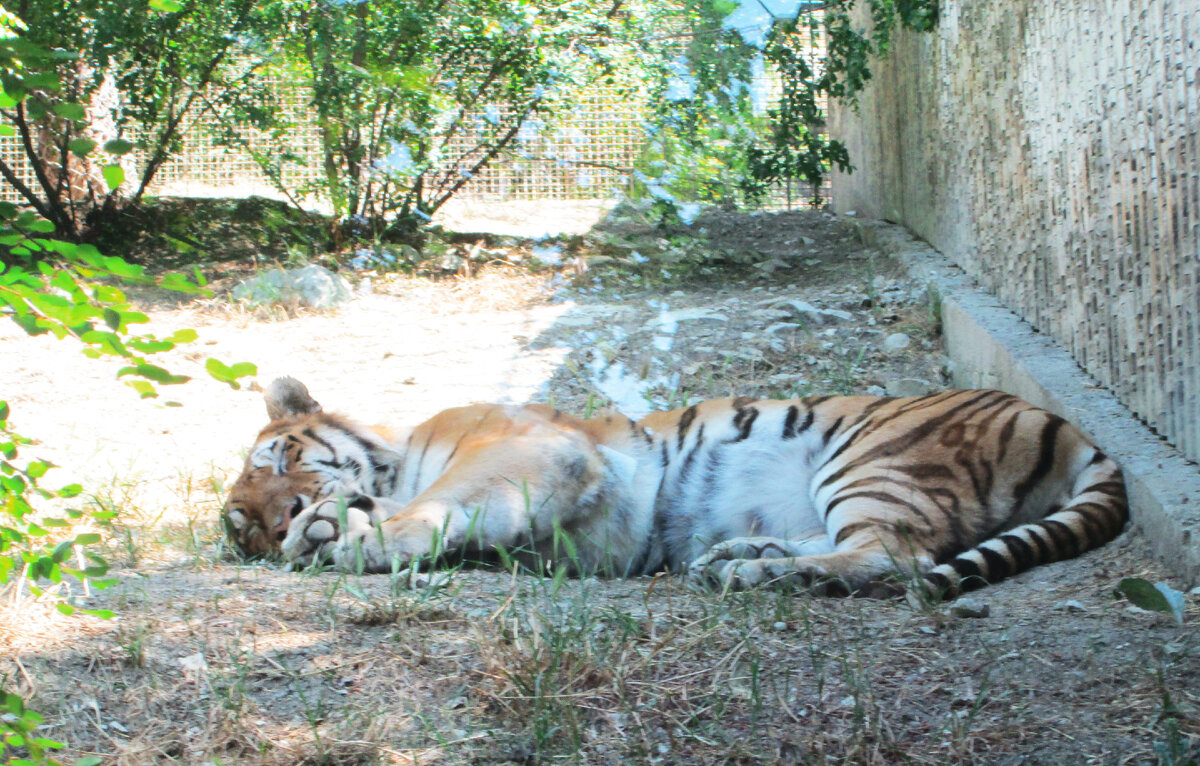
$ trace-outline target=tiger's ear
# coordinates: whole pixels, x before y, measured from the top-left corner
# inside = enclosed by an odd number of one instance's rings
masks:
[[[275,379],[268,387],[265,394],[265,399],[269,418],[274,421],[289,417],[320,412],[322,408],[310,395],[306,387],[296,379],[289,377]]]

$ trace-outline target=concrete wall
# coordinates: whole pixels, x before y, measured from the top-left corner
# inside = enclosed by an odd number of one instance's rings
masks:
[[[901,223],[946,255],[1037,330],[1054,338],[1099,382],[1193,460],[1200,460],[1200,0],[1068,0],[1052,3],[1023,0],[942,0],[940,26],[930,35],[903,34],[886,61],[875,64],[875,78],[857,109],[833,109],[831,132],[846,142],[857,172],[833,178],[834,204],[839,211]]]

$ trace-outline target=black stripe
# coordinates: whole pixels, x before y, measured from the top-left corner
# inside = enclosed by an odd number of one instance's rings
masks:
[[[879,526],[878,522],[873,522],[863,521],[851,523],[839,529],[835,537],[835,545],[839,545],[848,537],[857,532],[874,527]]]
[[[758,416],[759,410],[753,407],[746,407],[742,409],[739,409],[733,420],[734,426],[738,428],[739,434],[735,441],[742,441],[746,439],[750,436],[752,430],[753,424]]]
[[[966,393],[974,394],[938,416],[930,418],[895,437],[875,446],[867,452],[858,456],[824,479],[819,487],[818,491],[856,468],[874,463],[881,459],[902,453],[930,435],[940,433],[946,423],[956,418],[962,417],[961,411],[985,399],[1008,400],[1010,396],[994,391],[980,392],[951,392],[956,396]],[[931,400],[937,399],[943,395],[927,397]],[[991,406],[996,402],[988,402],[984,406]],[[881,423],[886,421],[894,418],[881,419]]]
[[[934,528],[927,514],[913,503],[902,499],[888,492],[880,490],[863,491],[843,493],[841,492],[828,503],[823,514],[823,520],[827,520],[837,505],[846,500],[862,498],[876,500],[904,508],[919,517],[925,524],[926,528]]]
[[[978,565],[972,560],[960,557],[953,558],[949,563],[962,579],[971,578],[977,578],[984,579],[983,574]]]
[[[332,455],[336,458],[338,454],[331,444],[316,434],[313,428],[307,427],[300,433],[306,437],[329,450]]]
[[[1070,558],[1076,556],[1080,551],[1078,538],[1072,529],[1059,521],[1047,519],[1039,523],[1042,528],[1046,529],[1054,541],[1062,558]]]
[[[824,432],[822,437],[823,441],[823,445],[827,445],[829,443],[833,436],[841,426],[844,420],[844,416],[839,416],[837,420]]]
[[[1005,423],[1001,430],[998,438],[999,450],[996,462],[1002,464],[1006,456],[1008,447],[1012,440],[1016,425],[1016,422],[1022,411],[1017,411],[1012,414]]]
[[[793,404],[788,407],[783,430],[782,437],[785,441],[794,438],[798,435],[795,427],[799,416],[799,408]]]
[[[678,475],[675,482],[680,485],[685,483],[692,467],[696,456],[699,452],[704,442],[704,437],[705,423],[701,423],[697,431],[697,436],[695,441],[683,461]]]
[[[419,487],[419,481],[420,473],[423,461],[436,433],[436,428],[431,427],[428,438],[425,443],[418,458],[414,471],[413,494],[416,495]]]
[[[1043,538],[1038,530],[1035,526],[1027,526],[1023,529],[1032,541],[1036,550],[1036,563],[1045,563],[1054,561],[1053,554],[1049,545]]]
[[[923,463],[906,466],[887,465],[888,470],[904,474],[917,481],[928,481],[936,479],[955,479],[955,474],[949,467],[938,463]]]
[[[474,432],[474,429],[471,431],[464,432],[458,439],[443,464],[442,471],[444,473],[447,467],[456,454],[462,443],[466,437]]]
[[[1081,495],[1090,492],[1099,492],[1111,496],[1123,496],[1125,491],[1125,486],[1123,481],[1109,479],[1090,485],[1076,494]]]
[[[1001,554],[987,547],[980,546],[975,549],[980,553],[987,565],[989,582],[994,582],[1007,577],[1013,572],[1011,564],[1008,559]]]
[[[680,416],[677,431],[677,449],[682,450],[686,435],[696,416],[698,409],[697,405],[692,405],[685,410]]]
[[[953,585],[947,576],[939,572],[931,572],[925,575],[925,580],[936,593],[947,594],[953,592]]]
[[[1111,526],[1108,522],[1109,510],[1105,505],[1090,502],[1072,506],[1066,509],[1077,514],[1083,526],[1087,539],[1085,545],[1089,548],[1101,544],[1111,538],[1110,530]]]
[[[1055,461],[1057,435],[1065,421],[1055,415],[1048,415],[1048,419],[1042,430],[1040,441],[1040,452],[1038,460],[1028,477],[1024,480],[1014,490],[1015,508],[1020,509],[1031,492],[1052,469]]]
[[[1027,542],[1019,536],[1010,533],[1001,535],[998,539],[1005,543],[1016,564],[1016,572],[1024,571],[1037,564],[1038,560],[1033,550]]]

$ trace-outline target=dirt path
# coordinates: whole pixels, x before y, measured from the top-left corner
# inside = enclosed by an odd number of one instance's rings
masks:
[[[385,578],[294,574],[225,558],[216,521],[221,495],[265,417],[259,388],[278,374],[298,376],[327,408],[367,421],[405,423],[467,401],[549,401],[574,412],[611,404],[629,414],[724,395],[791,396],[813,393],[914,393],[946,385],[935,316],[923,290],[821,213],[718,217],[699,222],[715,252],[745,256],[742,270],[669,281],[654,272],[599,281],[597,271],[533,277],[493,271],[478,280],[431,283],[374,277],[345,308],[269,322],[229,308],[195,306],[153,314],[160,331],[195,326],[201,339],[163,361],[197,379],[147,403],[112,378],[117,366],[86,361],[68,344],[27,337],[0,325],[0,386],[18,429],[42,440],[31,453],[50,458],[124,512],[110,553],[123,583],[91,600],[120,611],[111,622],[57,616],[0,627],[0,675],[48,714],[51,735],[114,763],[331,764],[404,763],[1145,763],[1172,742],[1196,741],[1200,646],[1191,630],[1112,598],[1120,576],[1164,577],[1133,535],[1081,559],[1044,567],[978,594],[986,618],[900,602],[820,601],[784,593],[697,594],[672,577],[622,582],[562,581],[487,571],[461,572],[444,588],[408,589]],[[256,384],[237,392],[206,378],[201,367],[208,356],[259,364]],[[606,234],[609,255],[639,263],[636,236]]]

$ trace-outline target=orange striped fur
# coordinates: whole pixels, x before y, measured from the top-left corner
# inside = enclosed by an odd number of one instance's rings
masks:
[[[820,397],[792,400],[721,399],[648,416],[636,422],[615,413],[582,420],[543,406],[475,405],[447,410],[412,429],[389,435],[323,412],[300,383],[286,378],[273,383],[267,396],[271,424],[260,434],[223,512],[232,540],[247,554],[280,553],[298,566],[321,560],[351,571],[391,571],[447,551],[481,556],[500,548],[532,567],[553,566],[623,577],[669,569],[728,588],[785,582],[823,593],[885,594],[898,589],[891,582],[917,577],[935,593],[950,594],[1002,579],[1033,566],[1077,555],[1115,537],[1126,523],[1127,503],[1120,469],[1073,426],[1052,414],[999,391],[953,391],[916,398]]]

